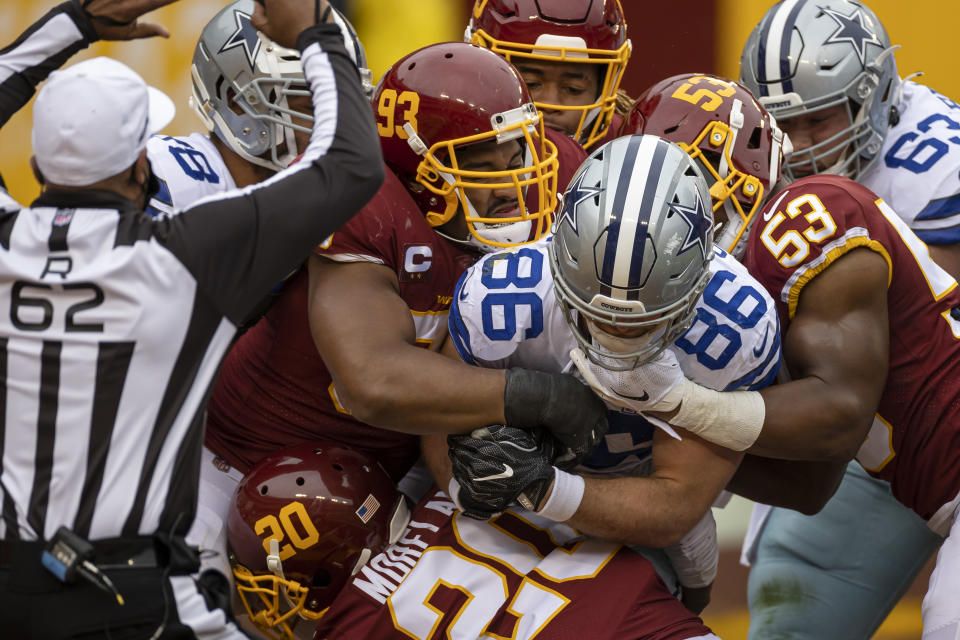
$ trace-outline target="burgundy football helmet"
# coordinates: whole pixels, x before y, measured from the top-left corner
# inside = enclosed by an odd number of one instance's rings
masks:
[[[558,156],[555,145],[544,137],[541,119],[518,72],[510,64],[488,50],[465,43],[452,42],[429,45],[406,56],[393,65],[380,80],[372,101],[385,160],[407,186],[431,226],[438,227],[452,220],[462,204],[473,245],[482,248],[513,246],[537,239],[548,233],[556,203]],[[468,145],[493,141],[497,144],[520,139],[526,156],[522,167],[497,171],[471,171],[461,169],[457,151]],[[480,217],[463,189],[505,190],[514,188],[520,204],[517,214],[509,217]],[[537,202],[527,202],[527,188],[536,185]]]
[[[334,443],[318,442],[289,447],[263,458],[246,474],[236,490],[228,516],[228,539],[233,558],[237,590],[252,621],[270,637],[293,637],[290,622],[294,615],[316,622],[344,585],[371,557],[399,538],[409,519],[409,507],[383,468],[367,455]]]
[[[775,120],[741,84],[717,77],[701,74],[684,74],[667,78],[649,88],[640,96],[622,127],[620,134],[653,134],[676,143],[695,159],[711,185],[714,213],[722,208],[727,220],[715,236],[714,243],[740,258],[745,249],[750,223],[780,177],[783,154],[789,154],[789,140],[777,126]]]
[[[582,106],[571,106],[536,102],[539,109],[565,111],[578,110],[582,112],[575,137],[585,148],[589,148],[606,135],[616,108],[616,98],[631,51],[626,22],[619,0],[477,0],[465,34],[465,40],[488,48],[512,62],[523,59],[553,62],[585,63],[601,65],[601,87],[594,103]]]

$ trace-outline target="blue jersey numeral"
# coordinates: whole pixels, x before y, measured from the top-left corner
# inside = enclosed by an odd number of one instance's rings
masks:
[[[165,135],[162,139],[174,142],[177,146],[167,147],[170,152],[187,177],[197,181],[203,181],[218,185],[220,177],[213,169],[205,155],[185,142]]]
[[[516,307],[522,305],[528,305],[530,309],[530,316],[531,326],[526,329],[524,337],[530,339],[537,337],[543,331],[543,310],[541,298],[534,292],[516,292],[512,293],[490,293],[483,299],[481,307],[484,334],[491,340],[511,340],[516,332]],[[493,307],[503,307],[504,328],[495,328],[493,321]]]
[[[530,309],[530,325],[525,332],[525,339],[536,338],[543,330],[543,304],[539,296],[533,291],[517,292],[499,292],[512,285],[518,288],[533,288],[541,281],[543,273],[543,257],[540,252],[530,248],[522,248],[514,252],[506,252],[492,256],[482,266],[481,281],[487,288],[495,291],[485,295],[481,303],[481,311],[484,334],[491,340],[511,340],[516,332],[517,306],[527,305]],[[494,327],[493,318],[494,307],[502,307],[504,325],[501,329]],[[498,276],[494,274],[493,269],[498,262],[506,263],[505,274]],[[521,268],[524,264],[529,266],[529,275],[520,275]]]
[[[738,331],[727,324],[721,324],[715,311],[742,329],[752,329],[767,312],[767,305],[762,294],[749,285],[741,286],[727,301],[717,295],[724,283],[735,280],[735,275],[727,271],[717,271],[711,279],[704,291],[702,301],[707,308],[700,306],[696,309],[696,316],[690,328],[685,334],[675,341],[676,345],[690,355],[695,355],[699,363],[711,370],[719,370],[725,368],[742,346],[742,340]],[[701,324],[706,327],[699,339],[694,343],[688,337],[692,330]],[[707,353],[719,338],[726,344],[716,356]],[[745,314],[740,310],[748,299],[752,299],[755,303],[750,312]],[[718,346],[713,348],[714,354],[720,348]]]
[[[960,136],[952,135],[945,140],[935,137],[929,137],[922,139],[910,153],[903,157],[897,157],[903,146],[919,138],[920,134],[913,132],[907,132],[897,139],[885,156],[884,160],[888,167],[895,168],[902,168],[917,174],[926,172],[949,152],[950,146],[947,142],[954,144],[960,144]],[[928,133],[940,122],[938,129],[949,131],[960,131],[960,123],[940,113],[928,117],[918,123],[917,128],[921,133]]]
[[[184,147],[171,147],[169,150],[185,173],[189,177],[197,181],[203,181],[215,184],[220,183],[220,178],[213,170],[207,158],[200,152],[196,150]]]

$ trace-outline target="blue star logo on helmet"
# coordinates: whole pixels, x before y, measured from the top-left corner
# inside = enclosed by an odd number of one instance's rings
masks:
[[[867,55],[866,50],[868,44],[883,46],[874,32],[870,31],[864,23],[865,17],[862,11],[857,7],[849,16],[832,9],[821,7],[822,11],[836,22],[838,26],[837,30],[826,40],[824,44],[847,42],[854,48],[862,65],[866,66]]]
[[[712,216],[704,206],[698,192],[695,206],[691,207],[675,203],[670,205],[672,210],[681,216],[688,226],[688,233],[677,253],[678,256],[694,246],[699,246],[703,254],[708,255],[704,240],[708,235],[713,223]]]
[[[251,22],[251,16],[238,10],[234,10],[234,15],[237,25],[237,29],[224,44],[218,53],[221,53],[230,49],[238,47],[242,47],[246,55],[251,70],[254,70],[254,62],[261,46],[261,41],[257,31],[253,26]]]
[[[587,172],[582,172],[567,190],[563,197],[564,205],[562,212],[557,224],[558,228],[562,224],[564,220],[568,221],[575,234],[579,236],[579,231],[577,227],[577,211],[580,204],[590,198],[599,196],[604,190],[602,187],[596,187],[584,186],[582,183]]]

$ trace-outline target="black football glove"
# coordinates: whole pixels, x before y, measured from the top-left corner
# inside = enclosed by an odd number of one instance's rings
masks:
[[[579,464],[604,437],[608,429],[606,406],[589,387],[583,384],[571,375],[542,372],[519,368],[506,369],[505,404],[504,412],[508,426],[530,429],[540,427],[549,431],[561,445],[553,461],[562,469],[569,469]]]
[[[554,472],[551,462],[552,444],[549,438],[539,438],[535,432],[501,425],[495,425],[475,430],[471,435],[448,435],[449,452],[455,477],[460,486],[459,497],[467,515],[477,517],[471,511],[479,513],[499,512],[516,503],[530,510],[537,510],[553,482]]]

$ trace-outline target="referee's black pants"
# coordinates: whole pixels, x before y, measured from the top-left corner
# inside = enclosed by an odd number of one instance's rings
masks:
[[[0,637],[15,639],[57,640],[64,639],[89,640],[97,639],[124,640],[219,638],[247,638],[233,623],[229,610],[229,583],[215,571],[200,578],[191,575],[188,567],[152,566],[125,568],[113,566],[102,569],[124,601],[122,606],[114,595],[83,579],[70,584],[64,584],[41,564],[42,543],[18,542],[0,542]]]

